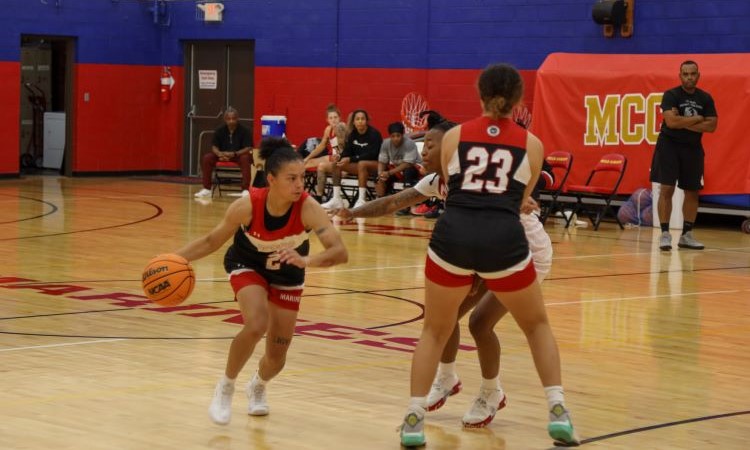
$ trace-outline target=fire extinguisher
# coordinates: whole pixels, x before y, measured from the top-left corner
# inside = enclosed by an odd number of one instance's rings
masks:
[[[170,68],[168,66],[164,66],[161,73],[160,80],[160,95],[162,102],[167,103],[171,100],[171,91],[175,83],[174,79],[171,74]]]

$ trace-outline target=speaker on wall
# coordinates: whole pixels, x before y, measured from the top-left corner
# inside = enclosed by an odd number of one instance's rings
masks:
[[[623,0],[600,0],[593,5],[592,12],[592,17],[595,23],[602,25],[610,25],[619,26],[626,22],[627,3]]]

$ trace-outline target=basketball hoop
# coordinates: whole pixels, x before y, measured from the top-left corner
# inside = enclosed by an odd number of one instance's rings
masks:
[[[512,120],[518,124],[526,129],[530,127],[532,119],[532,115],[526,106],[522,104],[519,104],[513,109],[512,114]]]
[[[403,99],[401,107],[401,116],[403,124],[404,124],[406,133],[410,133],[413,131],[425,130],[427,127],[427,116],[421,117],[420,118],[419,113],[430,108],[426,99],[424,99],[418,92],[409,92]]]

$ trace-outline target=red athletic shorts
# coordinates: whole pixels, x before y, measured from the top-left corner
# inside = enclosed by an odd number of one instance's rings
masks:
[[[298,311],[303,290],[301,286],[290,286],[270,285],[267,280],[256,272],[249,269],[234,270],[230,275],[230,283],[236,295],[241,289],[247,286],[256,285],[263,287],[268,292],[268,300],[281,308]]]
[[[469,286],[473,283],[475,273],[484,280],[487,288],[494,292],[512,292],[528,287],[536,278],[536,273],[531,253],[522,261],[506,269],[496,272],[477,272],[455,266],[443,260],[428,248],[425,270],[426,277],[431,281],[442,286],[450,287]]]

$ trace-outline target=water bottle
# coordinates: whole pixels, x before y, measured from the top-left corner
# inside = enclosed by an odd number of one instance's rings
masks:
[[[337,135],[336,137],[335,135],[330,138],[331,152],[331,154],[329,159],[332,161],[337,161],[338,159],[339,151]]]

